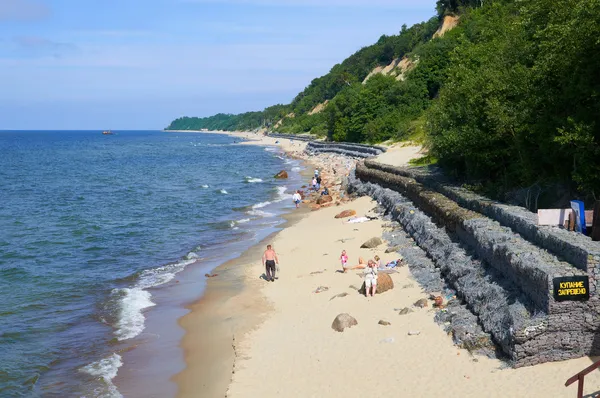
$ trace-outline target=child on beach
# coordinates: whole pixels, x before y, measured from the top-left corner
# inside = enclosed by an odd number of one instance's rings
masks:
[[[377,276],[378,270],[375,261],[369,260],[364,272],[365,272],[365,296],[367,297],[369,296],[369,292],[371,289],[371,297],[373,297],[376,292],[377,282]]]
[[[346,272],[346,266],[348,259],[348,257],[345,250],[342,250],[342,252],[340,258],[341,263],[342,267],[342,271],[345,272]]]
[[[300,203],[301,203],[301,196],[298,190],[293,194],[292,199],[295,204],[296,208],[298,208]]]

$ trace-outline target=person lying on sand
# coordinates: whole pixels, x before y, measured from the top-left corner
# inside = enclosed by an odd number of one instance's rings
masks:
[[[361,269],[365,269],[367,267],[367,263],[365,261],[362,257],[359,257],[359,261],[358,265],[349,267],[343,266],[343,272],[345,273],[349,270]],[[373,260],[368,260],[371,261]]]

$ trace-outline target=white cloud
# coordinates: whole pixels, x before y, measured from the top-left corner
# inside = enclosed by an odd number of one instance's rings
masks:
[[[24,21],[42,19],[50,15],[50,10],[48,6],[38,1],[24,0],[0,0],[0,21]]]

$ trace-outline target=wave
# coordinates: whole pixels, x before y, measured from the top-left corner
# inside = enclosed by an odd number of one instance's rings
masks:
[[[301,171],[301,167],[293,167],[291,170],[295,172],[297,172]]]
[[[265,207],[273,202],[267,201],[266,202],[262,202],[255,204],[251,206],[251,209],[259,209]]]
[[[246,213],[249,215],[250,215],[258,217],[274,217],[275,215],[276,214],[260,210],[251,210]]]
[[[285,161],[286,159],[284,157],[277,155],[275,156],[280,159]]]
[[[218,191],[222,194],[228,194],[228,192],[224,189],[222,189]]]
[[[201,186],[203,187],[201,188],[209,188],[209,185],[205,184]]]
[[[104,388],[94,390],[94,396],[110,398],[122,398],[122,395],[112,381],[117,374],[118,370],[123,364],[121,356],[115,353],[114,352],[111,356],[92,363],[79,370],[103,381],[105,384]]]
[[[246,182],[251,183],[256,183],[263,182],[263,180],[259,178],[255,178],[248,176],[246,178]]]
[[[246,218],[244,219],[238,220],[237,223],[239,224],[244,223],[248,223],[246,222],[252,221],[248,218]]]
[[[277,189],[277,200],[275,201],[279,202],[290,199],[293,197],[291,196],[293,195],[284,193],[287,191],[287,187],[283,186],[279,186],[275,189]]]
[[[165,284],[173,279],[177,273],[181,272],[188,265],[197,261],[199,257],[198,254],[192,251],[186,255],[184,259],[180,261],[155,268],[145,270],[140,274],[137,282],[134,286],[126,288],[115,288],[111,293],[111,297],[116,300],[117,319],[113,326],[115,329],[114,334],[120,342],[121,341],[133,338],[140,334],[145,329],[145,318],[143,312],[146,308],[156,305],[151,299],[152,295],[147,289]]]

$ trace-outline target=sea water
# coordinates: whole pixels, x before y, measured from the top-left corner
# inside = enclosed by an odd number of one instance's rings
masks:
[[[100,131],[0,131],[0,396],[121,396],[113,381],[123,363],[123,353],[136,345],[146,326],[146,318],[161,305],[153,297],[161,288],[172,287],[178,274],[188,267],[214,267],[222,259],[231,258],[276,228],[282,221],[279,215],[291,206],[290,184],[298,183],[299,162],[284,157],[277,149],[238,144],[239,139],[213,134],[169,133],[157,131],[125,131],[103,136]],[[288,181],[275,180],[272,176],[284,168],[291,175]]]

